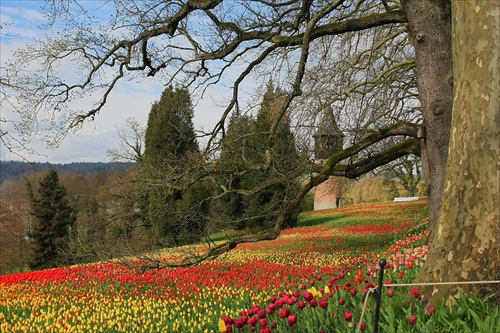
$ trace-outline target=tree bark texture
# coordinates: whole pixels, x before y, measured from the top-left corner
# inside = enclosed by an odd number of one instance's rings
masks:
[[[416,68],[417,84],[426,134],[421,140],[421,155],[429,198],[430,211],[429,216],[429,232],[434,233],[441,203],[448,152],[453,96],[451,37],[451,10],[450,1],[436,0],[402,0],[402,4],[407,16],[410,42],[414,45],[417,64]]]
[[[500,203],[499,198],[500,176],[500,80],[499,73],[500,63],[499,26],[500,0],[469,0],[467,1],[452,1],[453,25],[452,35],[453,55],[454,97],[452,116],[451,136],[443,197],[437,228],[431,239],[431,250],[416,282],[477,281],[500,280]],[[422,292],[429,306],[435,306],[444,298],[448,301],[458,294],[456,285],[425,287]],[[498,302],[498,284],[481,285],[481,289],[489,294],[496,293]],[[476,292],[471,285],[463,285],[465,292]]]

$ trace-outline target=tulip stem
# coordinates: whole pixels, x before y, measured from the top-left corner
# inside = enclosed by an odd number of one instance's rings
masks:
[[[374,329],[373,333],[378,333],[378,327],[379,315],[380,311],[381,299],[383,283],[383,277],[384,271],[386,264],[386,260],[382,258],[379,262],[380,267],[379,276],[378,288],[376,295],[376,306],[375,310]]]

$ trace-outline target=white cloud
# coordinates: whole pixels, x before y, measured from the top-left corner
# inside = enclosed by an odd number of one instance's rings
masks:
[[[116,133],[116,129],[123,126],[127,117],[135,117],[145,125],[152,102],[158,100],[165,86],[151,80],[144,80],[140,82],[121,82],[109,97],[107,104],[96,117],[94,122],[85,123],[83,127],[75,133],[69,133],[59,147],[52,149],[48,149],[43,138],[49,133],[43,129],[44,124],[41,123],[39,132],[27,145],[28,151],[16,150],[21,156],[31,161],[62,163],[84,161],[95,162],[108,160],[106,153],[108,149],[118,147],[118,137]],[[36,9],[40,3],[36,1],[11,1],[1,0],[1,19],[3,23],[8,23],[2,31],[1,46],[0,50],[2,64],[11,57],[12,51],[23,46],[27,42],[44,35],[44,31],[37,28],[40,24],[45,22],[44,16]],[[204,99],[198,102],[195,108],[194,126],[208,131],[216,122],[221,114],[220,108],[216,107],[212,98],[221,98],[227,92],[211,89]],[[21,157],[8,151],[5,147],[0,147],[0,160],[19,160]],[[69,64],[60,69],[60,74],[65,77],[75,77],[74,67]],[[17,121],[16,115],[10,112],[4,103],[1,117],[10,121]],[[90,109],[89,101],[83,100],[73,105],[79,109]],[[14,135],[15,131],[9,123],[1,123],[2,130]],[[29,154],[29,150],[34,150],[37,154]]]

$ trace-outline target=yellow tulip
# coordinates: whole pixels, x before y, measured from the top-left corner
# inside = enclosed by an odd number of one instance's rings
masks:
[[[327,286],[329,285],[325,285],[324,289],[324,293],[326,294],[329,294],[331,292],[329,287]]]
[[[219,329],[219,331],[222,333],[226,333],[226,326],[225,322],[221,319],[220,318],[218,323]]]

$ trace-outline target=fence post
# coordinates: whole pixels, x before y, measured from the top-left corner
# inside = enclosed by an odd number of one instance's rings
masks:
[[[374,329],[374,333],[378,333],[378,325],[380,308],[382,291],[383,284],[383,277],[384,271],[386,264],[386,260],[382,258],[379,262],[380,269],[379,274],[378,288],[376,295],[376,301]]]

